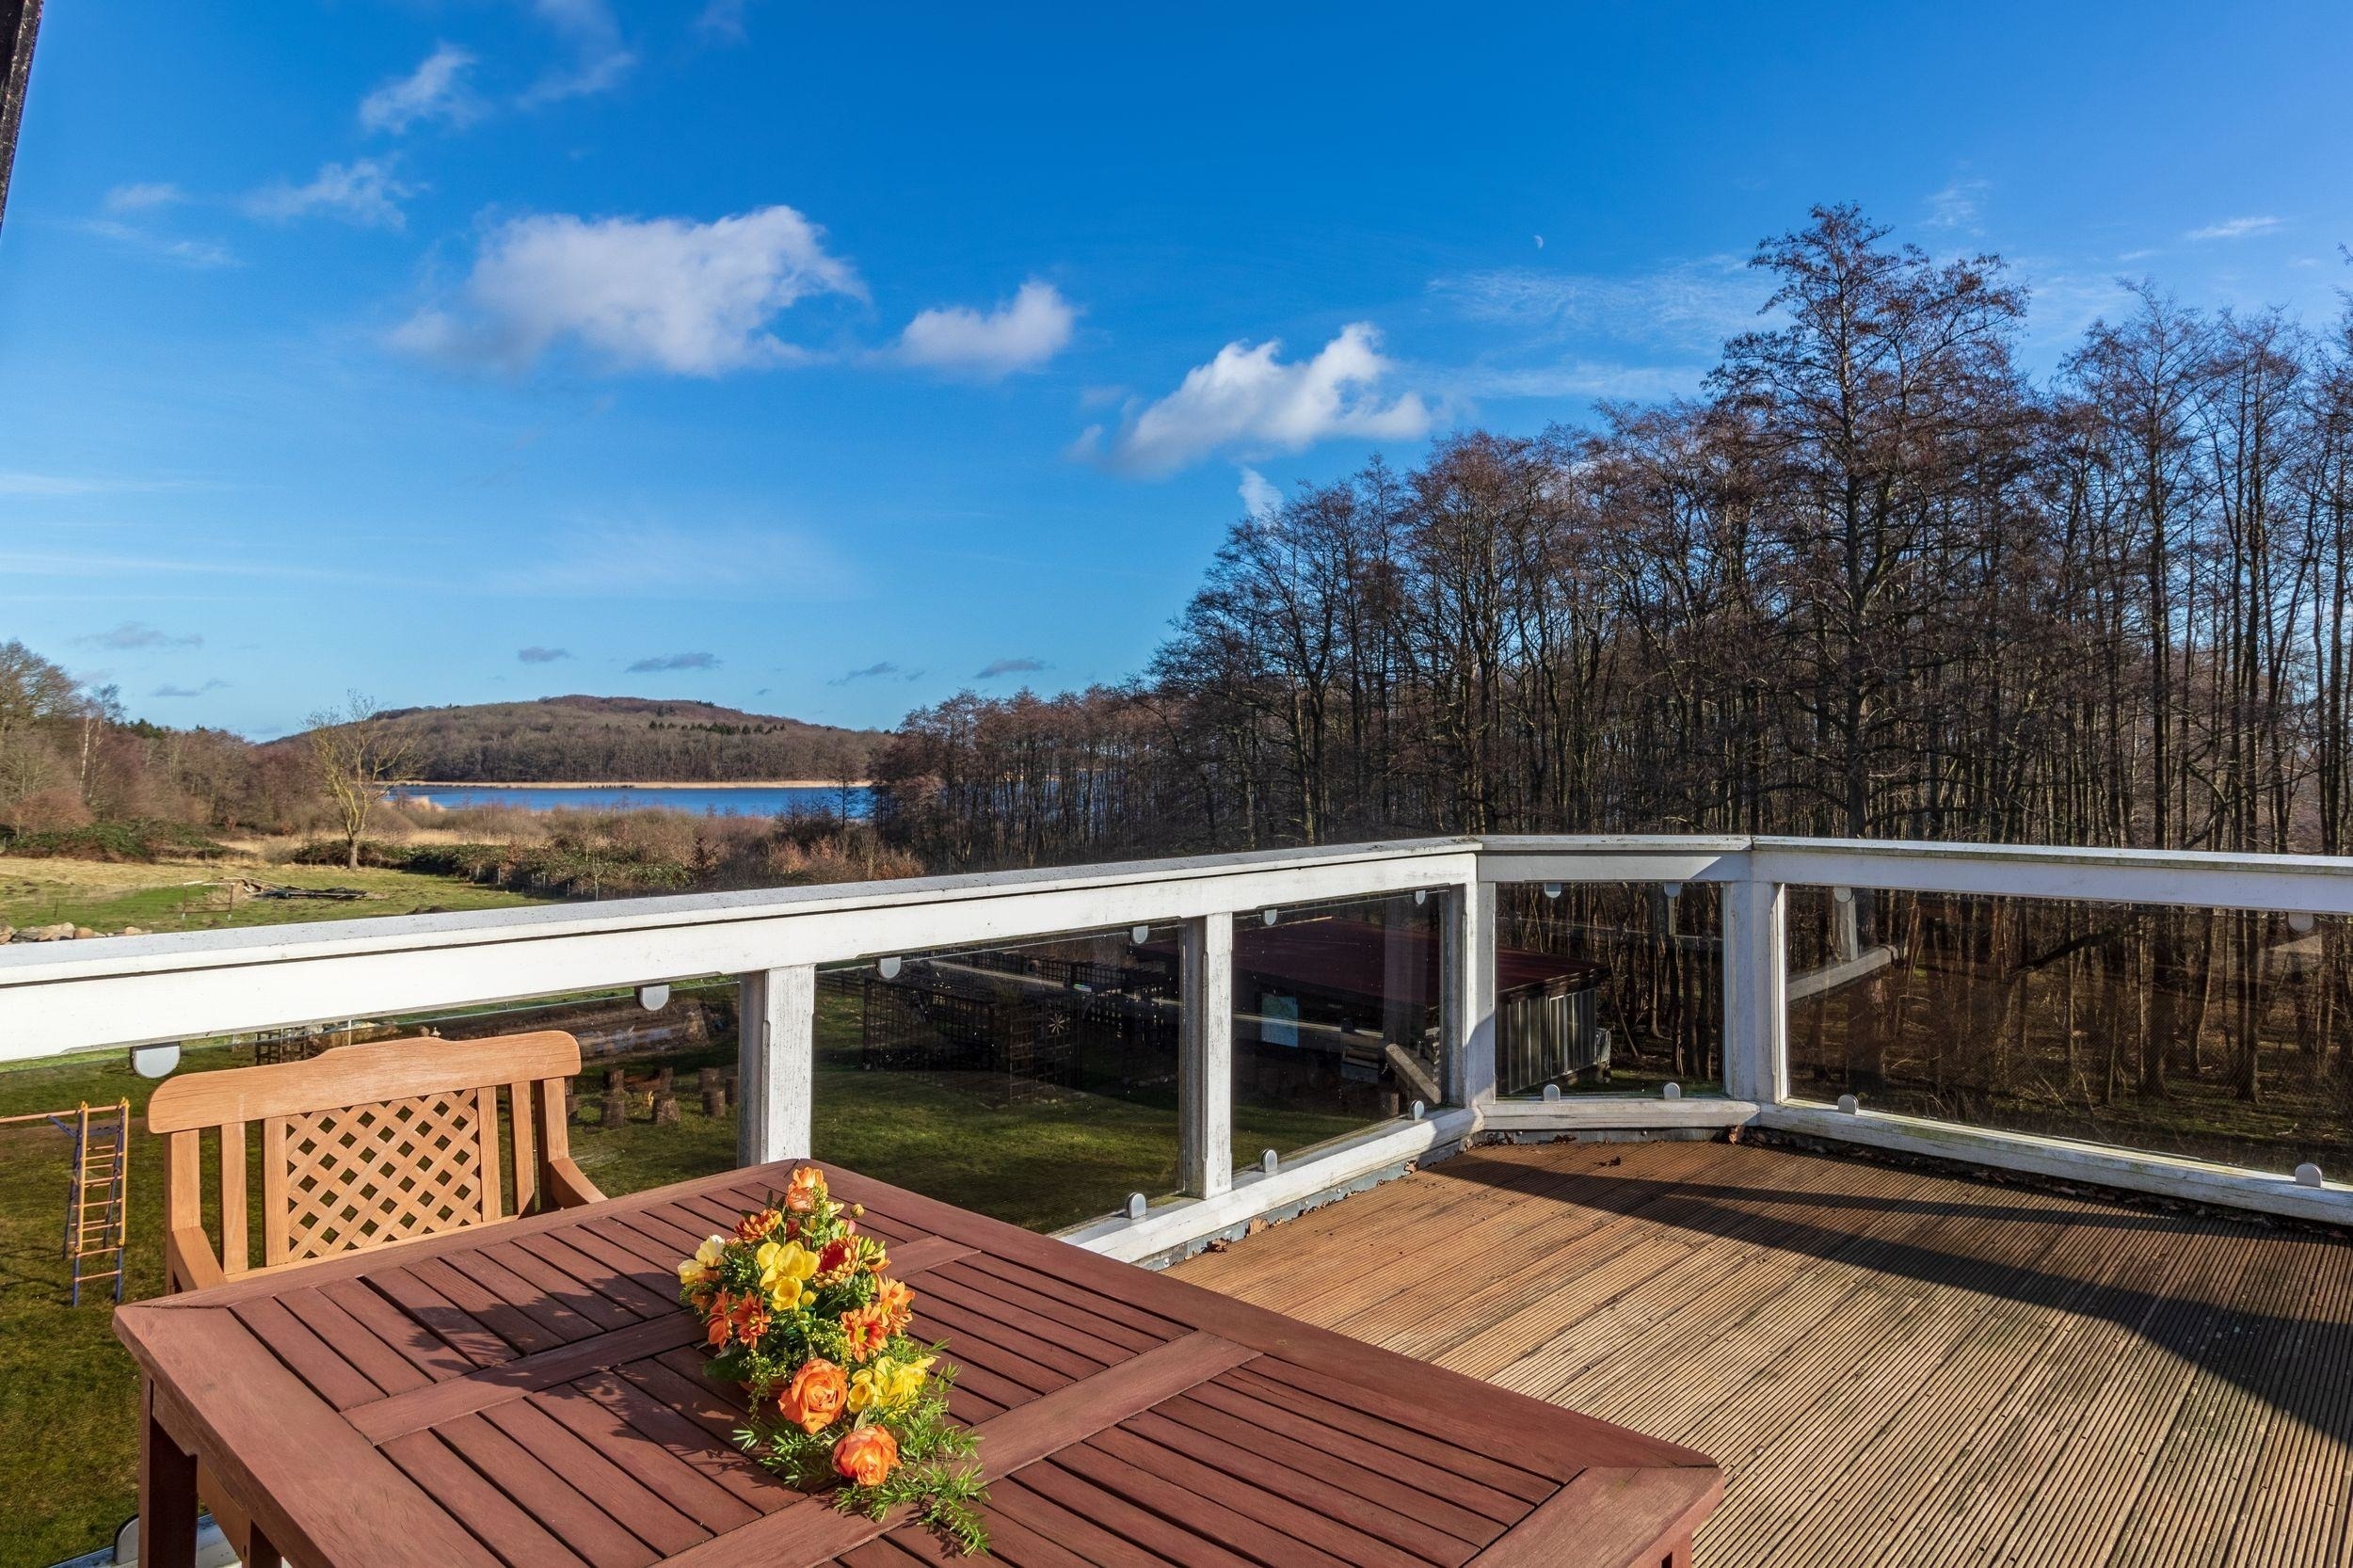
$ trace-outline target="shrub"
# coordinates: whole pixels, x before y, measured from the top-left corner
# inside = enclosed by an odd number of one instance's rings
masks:
[[[143,819],[120,822],[88,824],[44,831],[18,832],[0,828],[0,852],[24,858],[54,857],[112,862],[152,862],[164,856],[211,858],[228,855],[226,847],[185,825]]]

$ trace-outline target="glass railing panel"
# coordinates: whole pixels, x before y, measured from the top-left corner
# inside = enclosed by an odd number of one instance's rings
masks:
[[[1257,1168],[1268,1149],[1286,1161],[1323,1143],[1408,1116],[1417,1100],[1433,1112],[1449,1098],[1439,1039],[1442,895],[1422,893],[1242,912],[1235,917],[1233,942],[1233,1149],[1237,1169]]]
[[[1715,1092],[1722,1087],[1722,896],[1713,884],[1554,883],[1501,885],[1497,889],[1496,1017],[1497,1092],[1507,1097],[1541,1096],[1548,1087],[1568,1094],[1657,1093],[1669,1081],[1688,1092]]]
[[[2170,907],[2058,900],[1808,888],[1789,889],[1787,1048],[1792,1095],[1827,1103],[1850,1093],[1863,1107],[2009,1131],[2050,1135],[2286,1174],[2308,1160],[2335,1176],[2353,1169],[2353,920],[2275,911]]]
[[[818,986],[813,1138],[818,1158],[1031,1228],[1053,1230],[1119,1208],[1134,1192],[1156,1199],[1177,1190],[1178,1062],[1182,1017],[1179,932],[1172,924],[1094,932],[1015,944],[900,955],[822,970]]]

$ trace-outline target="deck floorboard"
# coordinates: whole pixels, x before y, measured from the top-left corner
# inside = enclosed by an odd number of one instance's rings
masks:
[[[2353,1246],[2310,1232],[1920,1174],[1885,1165],[1750,1145],[1663,1142],[1498,1146],[1467,1153],[1176,1267],[1181,1278],[1712,1454],[1726,1467],[1727,1499],[1697,1537],[1699,1568],[1962,1564],[2353,1565]]]

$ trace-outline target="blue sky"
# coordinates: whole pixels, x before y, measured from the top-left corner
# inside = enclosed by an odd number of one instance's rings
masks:
[[[120,689],[135,714],[274,735],[353,688],[392,704],[498,700],[572,691],[697,697],[838,723],[884,724],[968,684],[992,693],[1119,679],[1144,663],[1249,496],[1347,472],[1376,449],[1408,462],[1446,431],[1587,418],[1594,398],[1687,392],[1767,292],[1740,262],[1816,202],[1853,200],[1930,250],[2000,249],[2037,292],[2028,363],[2044,370],[2127,275],[2152,275],[2191,302],[2333,314],[2353,220],[2343,105],[2353,11],[2341,5],[2201,6],[811,7],[756,0],[629,7],[600,0],[353,1],[240,8],[78,0],[47,10],[0,253],[0,630]]]

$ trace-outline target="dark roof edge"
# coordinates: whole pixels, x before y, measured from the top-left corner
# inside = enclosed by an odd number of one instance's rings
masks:
[[[43,0],[0,0],[0,220],[4,216]]]

